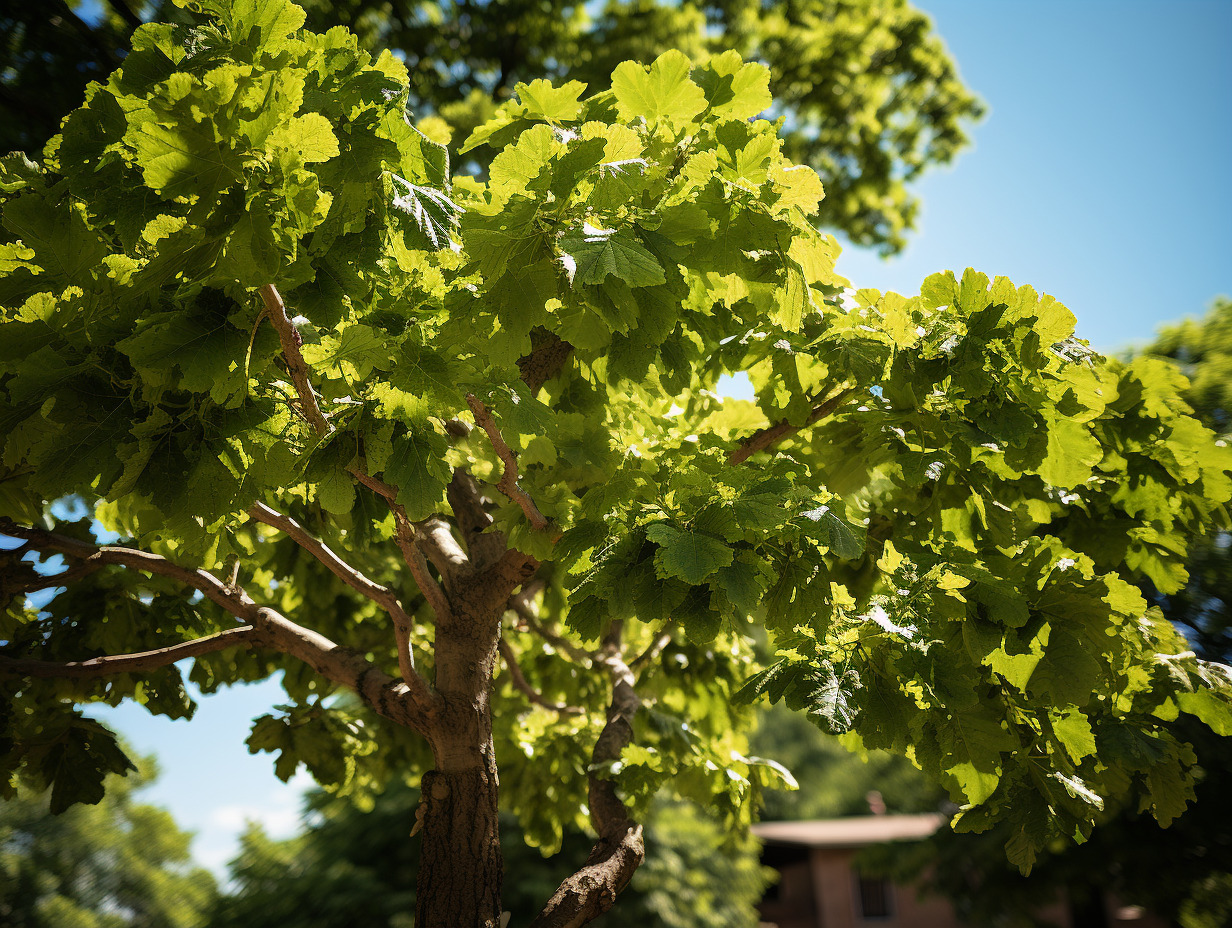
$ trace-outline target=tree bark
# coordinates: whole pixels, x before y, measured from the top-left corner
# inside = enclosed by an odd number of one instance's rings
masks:
[[[423,847],[417,883],[416,928],[495,928],[499,925],[503,865],[499,841],[496,767],[489,749],[487,764],[460,770],[431,770],[422,777]]]
[[[503,866],[500,848],[498,820],[498,777],[493,745],[490,695],[504,605],[511,589],[487,573],[461,580],[452,592],[450,613],[438,627],[436,639],[436,688],[443,705],[430,736],[436,768],[423,775],[421,795],[422,853],[417,883],[416,928],[499,928]]]

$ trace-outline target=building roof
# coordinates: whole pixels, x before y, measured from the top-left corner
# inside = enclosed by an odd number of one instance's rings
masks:
[[[859,847],[891,841],[923,839],[933,834],[946,820],[946,816],[938,814],[918,814],[914,815],[874,815],[820,820],[767,822],[754,825],[751,830],[765,844],[792,845],[822,848]]]

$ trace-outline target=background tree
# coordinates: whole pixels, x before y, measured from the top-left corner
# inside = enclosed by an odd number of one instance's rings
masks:
[[[1049,296],[974,272],[933,275],[915,298],[864,290],[844,305],[834,242],[811,221],[822,192],[816,173],[785,158],[769,110],[769,72],[728,52],[695,66],[679,51],[615,68],[610,89],[584,98],[581,84],[527,83],[461,146],[497,150],[485,178],[450,178],[447,155],[405,120],[405,67],[389,53],[373,59],[344,31],[302,33],[303,11],[280,0],[208,3],[199,25],[141,27],[121,71],[96,86],[35,163],[18,156],[3,161],[1,530],[17,545],[5,559],[2,676],[10,711],[3,770],[68,799],[96,799],[105,773],[126,765],[111,739],[69,705],[132,698],[165,715],[191,712],[173,663],[188,658],[203,689],[281,673],[289,702],[255,721],[249,747],[279,754],[275,771],[288,778],[301,763],[334,792],[364,794],[399,776],[420,785],[417,926],[497,925],[502,904],[497,785],[528,843],[551,849],[587,817],[598,841],[531,924],[577,927],[607,910],[645,857],[640,817],[662,788],[709,805],[734,829],[777,767],[747,751],[748,703],[767,693],[856,744],[907,753],[961,803],[967,830],[1010,819],[1009,856],[1025,868],[1054,837],[1086,835],[1105,800],[1131,791],[1163,821],[1177,816],[1191,795],[1192,751],[1169,723],[1183,713],[1225,730],[1232,716],[1227,669],[1199,661],[1130,581],[1179,589],[1188,544],[1232,494],[1229,454],[1179,401],[1180,380],[1162,360],[1104,361],[1073,337],[1074,316]],[[756,402],[722,402],[715,391],[722,376],[747,374]],[[57,501],[75,497],[89,516],[67,519]],[[774,656],[757,662],[752,643],[769,636]],[[39,609],[26,595],[56,590]]]
[[[152,759],[140,763],[140,771],[125,779],[112,776],[106,784],[106,794],[96,806],[75,805],[55,816],[48,813],[54,797],[34,796],[24,791],[0,807],[0,921],[9,928],[199,928],[205,924],[214,899],[215,881],[208,871],[191,866],[190,835],[180,830],[165,810],[140,803],[134,794],[156,777]]]
[[[512,95],[515,84],[545,77],[557,83],[580,79],[593,92],[605,89],[615,66],[625,60],[651,61],[666,50],[679,49],[696,61],[732,49],[770,66],[775,116],[783,115],[784,154],[819,171],[827,194],[815,218],[822,227],[844,232],[855,242],[897,252],[914,223],[918,205],[908,186],[929,165],[948,163],[967,142],[965,128],[983,109],[958,78],[956,67],[926,17],[903,0],[781,0],[770,5],[741,0],[704,4],[614,0],[592,12],[573,0],[500,0],[479,4],[433,0],[308,0],[308,27],[321,32],[340,24],[352,29],[368,51],[397,50],[408,66],[410,108],[439,141],[463,140]],[[77,0],[45,4],[12,4],[0,19],[0,151],[23,150],[33,157],[58,129],[61,116],[81,104],[88,81],[105,79],[129,51],[132,32],[142,20],[184,21],[185,15],[170,1],[101,0],[88,17]],[[482,167],[495,150],[476,150],[467,155]]]
[[[783,706],[776,706],[759,713],[755,732],[751,737],[751,748],[756,754],[773,758],[791,771],[799,789],[766,789],[760,819],[772,820],[817,819],[870,814],[870,793],[875,792],[889,815],[941,811],[947,804],[946,791],[927,778],[905,757],[882,751],[871,751],[863,758],[853,754],[802,714],[790,712]]]
[[[1228,740],[1181,721],[1186,740],[1193,745],[1200,773],[1195,805],[1165,829],[1132,804],[1117,804],[1085,845],[1049,848],[1028,879],[1000,859],[996,849],[1009,835],[1000,827],[978,837],[945,832],[915,848],[896,848],[871,855],[867,863],[910,881],[923,880],[929,889],[948,896],[971,925],[1037,925],[1040,898],[1065,893],[1074,908],[1074,924],[1104,925],[1103,900],[1107,889],[1183,928],[1219,928],[1232,922],[1232,758]],[[1204,660],[1232,663],[1232,636],[1229,611],[1232,605],[1232,558],[1226,521],[1192,543],[1185,585],[1165,595],[1148,583],[1144,590]],[[1204,318],[1166,326],[1155,341],[1135,354],[1167,359],[1189,378],[1182,395],[1196,417],[1226,441],[1232,438],[1228,411],[1232,378],[1232,301],[1219,297]]]
[[[409,926],[414,905],[413,877],[419,866],[418,846],[405,840],[406,822],[414,818],[419,793],[402,784],[394,784],[366,808],[319,791],[309,795],[304,833],[284,841],[270,841],[256,825],[243,836],[241,854],[231,863],[231,890],[221,897],[210,928],[262,928],[294,924],[303,928],[344,928],[359,923],[376,928]],[[617,907],[593,923],[604,928],[686,928],[701,924],[727,928],[744,928],[756,922],[756,908],[768,881],[759,863],[756,841],[748,835],[732,835],[691,805],[659,801],[649,818],[645,833],[646,858]],[[503,816],[502,842],[506,888],[503,901],[514,925],[528,923],[561,880],[568,876],[570,863],[584,856],[591,840],[578,828],[567,829],[560,854],[550,859],[524,844],[514,816]]]

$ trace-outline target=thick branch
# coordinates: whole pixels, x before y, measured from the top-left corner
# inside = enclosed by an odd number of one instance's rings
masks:
[[[334,682],[352,689],[379,714],[426,735],[440,702],[435,696],[427,697],[429,701],[422,701],[406,682],[393,679],[358,651],[338,645],[324,636],[296,624],[273,609],[254,606],[257,641],[303,661],[323,676]]]
[[[483,402],[472,394],[468,394],[466,400],[474,415],[476,422],[487,434],[492,445],[503,465],[502,474],[497,484],[497,488],[512,501],[518,504],[536,531],[549,528],[549,521],[541,514],[533,500],[518,484],[518,472],[516,456],[505,440],[495,420]]]
[[[817,405],[810,413],[802,425],[793,426],[786,420],[764,428],[742,440],[729,456],[729,463],[738,464],[743,462],[756,452],[773,446],[788,436],[796,433],[833,413],[854,391],[854,387],[841,391],[833,397]]]
[[[261,287],[260,292],[264,302],[266,312],[277,333],[290,376],[300,401],[301,410],[304,416],[319,434],[326,434],[333,430],[321,411],[310,380],[310,370],[300,350],[301,339],[288,316],[281,296],[271,283]]]
[[[434,516],[413,525],[415,540],[448,584],[458,576],[471,568],[471,562],[467,555],[454,537],[449,523],[438,516]]]
[[[256,520],[282,531],[319,561],[344,582],[383,608],[393,620],[398,647],[400,672],[409,685],[417,675],[409,645],[413,622],[393,591],[373,581],[347,563],[321,541],[313,536],[293,518],[277,512],[263,503],[257,501],[248,510],[250,516]]]
[[[579,715],[584,713],[583,709],[548,699],[532,687],[525,677],[510,645],[503,638],[499,644],[501,654],[509,671],[513,686],[525,695],[532,703],[564,715]]]
[[[578,928],[609,910],[645,857],[642,827],[634,822],[616,793],[613,783],[591,772],[588,799],[592,822],[599,838],[582,868],[564,881],[529,928]],[[612,701],[608,711],[607,722],[598,739],[592,755],[592,772],[617,760],[623,749],[633,738],[632,720],[641,703],[633,688],[633,674],[621,657],[620,623],[616,622],[604,642],[600,657],[612,679]]]
[[[463,468],[456,468],[447,490],[447,498],[454,514],[455,522],[466,544],[469,557],[477,570],[481,570],[497,561],[507,550],[507,539],[503,532],[489,530],[495,521],[486,508],[488,501],[484,496],[477,481]]]
[[[254,642],[255,630],[251,625],[224,631],[215,635],[148,651],[120,655],[96,657],[84,661],[56,662],[33,659],[13,659],[0,656],[0,675],[46,678],[67,678],[72,679],[89,678],[125,672],[143,672],[163,667],[183,659],[217,651],[240,645],[248,646]]]

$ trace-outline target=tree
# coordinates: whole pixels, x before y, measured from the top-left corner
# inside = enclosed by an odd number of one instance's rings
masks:
[[[190,834],[180,831],[166,810],[137,802],[133,794],[156,776],[152,761],[144,761],[141,773],[128,780],[114,777],[107,783],[107,795],[94,807],[76,805],[57,816],[50,815],[46,798],[22,794],[6,803],[0,815],[0,918],[8,928],[197,928],[204,925],[215,894],[215,883],[209,872],[190,866]]]
[[[497,150],[485,180],[450,176],[448,155],[405,119],[406,68],[390,53],[372,59],[345,30],[303,32],[304,12],[284,0],[207,3],[201,24],[142,26],[122,67],[68,118],[38,164],[16,155],[3,161],[3,420],[2,532],[16,540],[5,569],[6,773],[52,789],[53,804],[95,800],[124,755],[70,704],[135,698],[157,713],[189,714],[174,661],[194,658],[191,676],[205,690],[282,671],[289,703],[256,720],[248,746],[275,753],[282,777],[302,763],[329,789],[362,795],[395,776],[419,781],[417,926],[496,926],[502,910],[497,785],[528,843],[551,848],[587,817],[598,839],[581,868],[563,880],[531,925],[582,925],[610,907],[645,855],[639,817],[661,787],[708,804],[734,828],[780,768],[747,752],[748,705],[765,693],[859,745],[906,753],[964,804],[961,828],[1010,821],[1010,858],[1025,868],[1054,836],[1085,837],[1105,798],[1132,791],[1164,822],[1192,796],[1192,751],[1169,722],[1182,713],[1227,732],[1232,716],[1227,669],[1200,661],[1130,581],[1178,589],[1189,539],[1218,516],[1231,492],[1229,451],[1183,409],[1183,379],[1162,360],[1105,361],[1073,337],[1074,316],[1052,298],[973,272],[931,276],[915,298],[861,289],[848,305],[833,264],[839,247],[809,219],[823,193],[815,172],[789,162],[769,121],[769,72],[731,52],[694,65],[680,52],[615,67],[610,90],[583,98],[580,83],[529,82],[462,146]],[[723,401],[720,377],[748,375],[757,402]],[[768,636],[774,655],[759,668],[753,645]]]
[[[782,134],[785,155],[818,170],[828,193],[815,218],[825,227],[843,231],[855,242],[897,251],[914,225],[918,203],[907,187],[928,165],[948,163],[967,142],[964,124],[980,116],[983,108],[959,80],[955,66],[925,16],[901,0],[781,0],[770,5],[734,0],[707,4],[614,0],[598,8],[571,0],[497,0],[480,4],[415,0],[307,0],[307,27],[322,32],[340,24],[352,29],[367,51],[400,50],[408,67],[408,106],[438,140],[464,139],[512,95],[515,84],[545,77],[559,84],[580,79],[593,91],[606,89],[615,65],[627,59],[649,61],[668,50],[681,50],[695,59],[730,49],[769,65],[776,113],[787,116]],[[0,150],[21,149],[33,155],[57,131],[62,114],[79,105],[88,82],[103,79],[122,62],[141,19],[187,22],[188,17],[170,1],[99,0],[95,17],[83,17],[65,0],[43,5],[15,5],[0,17]],[[480,148],[467,155],[483,166],[495,151]]]
[[[270,841],[257,825],[243,836],[241,853],[231,864],[231,891],[221,898],[209,928],[271,928],[292,923],[308,928],[346,928],[357,923],[376,928],[410,925],[415,893],[410,878],[418,868],[418,848],[406,839],[406,822],[412,819],[419,799],[417,791],[395,783],[370,805],[360,809],[350,800],[318,792],[309,796],[305,832],[285,841]],[[756,909],[767,884],[752,835],[732,836],[690,804],[658,802],[645,828],[646,858],[616,907],[598,921],[606,928],[682,928],[702,924],[725,928],[742,928],[756,922]],[[568,871],[568,862],[585,856],[590,841],[579,828],[567,829],[561,854],[549,860],[523,842],[513,816],[502,812],[501,843],[505,866],[504,906],[512,915],[511,924],[527,924]]]
[[[1028,880],[997,858],[997,841],[1008,837],[997,828],[978,837],[943,832],[926,844],[881,855],[880,864],[906,881],[924,880],[929,889],[948,896],[971,925],[1036,925],[1040,899],[1064,892],[1081,908],[1102,909],[1103,894],[1109,890],[1183,928],[1216,928],[1232,919],[1232,782],[1232,752],[1227,741],[1201,726],[1182,722],[1184,737],[1193,746],[1199,775],[1195,805],[1164,830],[1132,803],[1122,802],[1105,810],[1104,820],[1085,845],[1049,848]],[[1165,595],[1151,582],[1143,583],[1143,592],[1180,631],[1201,659],[1227,664],[1232,658],[1229,610],[1232,569],[1226,521],[1191,543],[1185,583]],[[1229,390],[1232,383],[1232,302],[1217,298],[1206,318],[1165,327],[1154,342],[1137,352],[1140,356],[1167,359],[1189,378],[1182,395],[1196,417],[1225,441],[1230,437]]]

